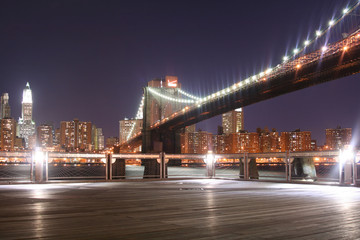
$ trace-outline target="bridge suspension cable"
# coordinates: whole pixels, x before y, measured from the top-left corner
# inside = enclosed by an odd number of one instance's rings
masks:
[[[294,57],[298,55],[302,52],[313,43],[320,38],[325,34],[332,28],[335,26],[348,15],[352,12],[360,5],[360,1],[358,1],[351,7],[346,7],[342,10],[341,15],[336,18],[334,18],[330,19],[327,25],[327,26],[328,27],[323,30],[322,31],[320,27],[315,33],[315,37],[312,39],[307,38],[303,43],[303,47],[301,48],[297,48],[293,49],[293,53],[292,57]],[[284,62],[288,61],[291,57],[286,55],[282,58]]]
[[[138,120],[143,119],[143,113],[144,99],[144,95],[143,95],[140,103],[139,106],[135,119],[135,120],[132,124],[131,128],[128,135],[127,135],[126,139],[127,141],[132,137],[133,133],[133,132],[138,121],[135,121]]]
[[[188,93],[187,93],[180,89],[178,89],[179,93],[180,93],[186,96],[195,100],[198,100],[202,98],[198,97],[197,97]]]
[[[195,103],[195,101],[190,99],[181,99],[168,96],[159,92],[154,88],[148,87],[149,91],[153,94],[169,101],[177,102],[182,103]]]

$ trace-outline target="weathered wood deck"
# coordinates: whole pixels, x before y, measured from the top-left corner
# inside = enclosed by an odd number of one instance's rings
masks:
[[[219,180],[175,180],[163,181],[53,184],[33,185],[0,185],[0,239],[198,239],[360,239],[360,188],[310,185]]]

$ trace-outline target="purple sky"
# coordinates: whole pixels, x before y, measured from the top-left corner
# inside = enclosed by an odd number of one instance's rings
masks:
[[[184,90],[196,94],[206,94],[227,86],[263,69],[270,65],[274,66],[279,63],[286,51],[292,49],[321,25],[326,25],[329,19],[340,12],[348,4],[355,1],[326,0],[228,1],[108,1],[75,0],[67,1],[0,1],[0,93],[9,92],[13,118],[20,116],[22,90],[28,80],[33,90],[34,118],[37,124],[53,121],[57,126],[61,120],[77,118],[83,121],[90,121],[103,128],[105,136],[118,136],[118,121],[126,117],[134,117],[142,94],[142,87],[152,78],[174,75],[178,76]],[[250,131],[266,126],[282,131],[289,131],[299,128],[312,131],[313,138],[323,145],[325,137],[325,128],[333,128],[338,125],[354,128],[353,135],[357,135],[359,131],[355,129],[360,120],[359,75],[337,80],[249,106],[245,108],[245,128]],[[338,35],[360,23],[360,16],[350,16],[345,22],[332,31]],[[221,119],[217,117],[198,125],[204,130],[215,131]]]

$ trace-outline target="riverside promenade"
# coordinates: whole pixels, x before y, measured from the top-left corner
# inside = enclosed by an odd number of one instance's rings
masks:
[[[0,185],[0,239],[183,239],[326,239],[360,239],[360,188],[350,187],[304,184],[294,184],[227,180],[203,179],[201,180],[174,180],[74,183],[28,184]]]

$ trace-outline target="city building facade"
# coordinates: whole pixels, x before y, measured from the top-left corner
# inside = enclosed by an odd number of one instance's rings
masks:
[[[92,150],[92,126],[91,122],[82,122],[77,119],[72,120],[74,121],[62,121],[60,125],[60,143],[61,147],[68,151],[88,151]]]
[[[0,142],[0,147],[1,151],[13,151],[15,146],[16,132],[16,121],[12,118],[3,118],[2,120],[1,118],[1,123]]]
[[[6,118],[10,118],[11,116],[11,109],[9,103],[9,97],[8,93],[4,93],[1,97],[1,101],[0,112],[1,116],[0,114],[0,119]]]
[[[228,134],[240,132],[242,130],[244,130],[244,117],[242,108],[239,108],[232,111],[222,114],[222,122],[223,134]]]
[[[205,154],[209,152],[207,151],[212,151],[212,145],[213,147],[212,138],[212,134],[208,132],[203,131],[200,131],[196,132],[187,132],[180,134],[181,153],[187,153],[191,154],[194,153],[201,154]]]
[[[285,152],[290,151],[290,152],[305,151],[312,151],[311,136],[311,132],[309,131],[300,131],[298,128],[297,130],[290,132],[281,132],[280,140],[281,152]]]
[[[327,129],[325,130],[326,134],[326,146],[327,146],[329,150],[336,150],[343,149],[346,145],[350,145],[351,144],[352,134],[352,129],[350,128],[341,128],[339,125],[337,128],[333,129]]]
[[[37,127],[37,146],[38,146],[44,149],[49,150],[53,148],[53,126],[48,124],[43,124]]]

